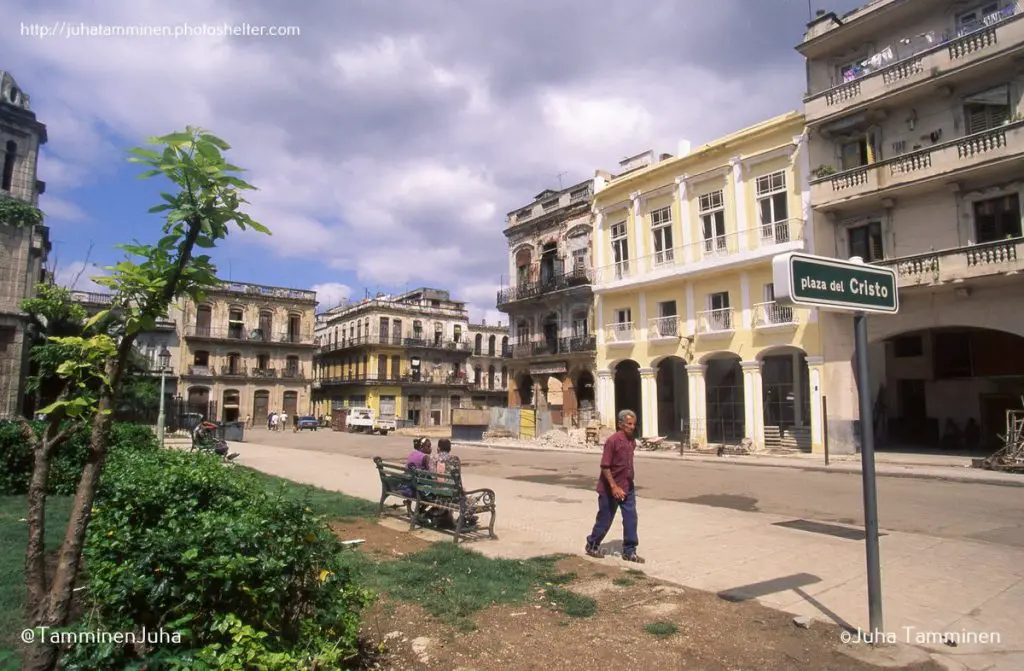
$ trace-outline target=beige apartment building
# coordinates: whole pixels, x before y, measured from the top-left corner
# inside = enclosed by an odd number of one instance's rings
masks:
[[[901,293],[898,315],[869,317],[871,373],[878,439],[882,447],[992,448],[1005,428],[1005,409],[1020,407],[1024,386],[1024,294],[1021,202],[1024,198],[1024,107],[1024,15],[1020,3],[1001,0],[949,3],[930,0],[876,0],[844,16],[821,12],[809,25],[798,51],[807,58],[806,122],[809,132],[816,253],[854,258],[895,268]],[[852,368],[853,328],[850,314],[821,313],[825,361],[824,394],[827,404],[827,433],[832,451],[851,451],[857,443],[859,415]]]
[[[312,412],[311,390],[316,296],[313,291],[237,282],[226,282],[209,293],[205,301],[197,304],[187,300],[180,306],[181,342],[178,362],[179,394],[186,398],[190,410],[221,421],[239,421],[251,416],[255,425],[264,425],[270,412],[285,412],[291,417]]]
[[[11,220],[0,212],[0,419],[21,416],[25,411],[25,384],[29,363],[28,318],[20,308],[21,301],[35,295],[35,285],[45,279],[45,265],[50,248],[48,227]],[[12,199],[31,207],[37,206],[39,197],[45,190],[45,184],[37,179],[38,148],[48,140],[46,126],[38,121],[31,108],[29,96],[20,89],[10,73],[0,70],[0,199]]]
[[[466,302],[453,300],[447,290],[424,287],[395,296],[380,295],[357,302],[346,302],[318,316],[314,390],[316,414],[327,414],[348,407],[371,407],[379,416],[396,418],[403,426],[445,426],[451,424],[452,410],[464,407],[503,406],[509,374],[500,354],[508,350],[508,331],[502,326],[470,325]]]
[[[593,327],[593,270],[592,251],[594,178],[562,189],[542,191],[528,204],[507,215],[505,233],[509,251],[509,283],[497,295],[497,308],[508,315],[513,337],[508,398],[510,407],[527,407],[550,411],[556,424],[584,423],[596,415],[595,394],[595,363],[596,339]]]

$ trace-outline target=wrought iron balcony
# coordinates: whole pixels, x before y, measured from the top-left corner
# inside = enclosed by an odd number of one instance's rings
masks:
[[[779,304],[774,301],[753,304],[752,308],[752,328],[757,329],[770,329],[774,327],[795,327],[799,322],[797,307]]]
[[[320,377],[317,381],[323,386],[352,384],[435,385],[458,386],[465,386],[469,384],[469,380],[464,372],[460,373],[421,373],[418,377],[408,373],[397,375],[386,374],[382,375],[378,372],[370,372],[366,373],[352,373],[335,376],[328,376]]]
[[[719,334],[730,334],[735,331],[736,326],[735,311],[731,308],[722,308],[718,309],[709,310],[698,313],[698,324],[697,326],[698,334],[706,335]]]
[[[584,335],[549,339],[533,340],[514,344],[512,351],[514,358],[526,358],[592,352],[596,351],[596,337],[592,335]]]
[[[239,365],[222,365],[220,369],[220,375],[228,377],[247,377],[247,370],[245,366]]]
[[[611,345],[618,344],[626,344],[633,343],[636,339],[636,328],[634,322],[619,322],[606,325],[605,339],[607,344]]]
[[[200,324],[190,324],[185,327],[185,338],[196,339],[223,340],[243,342],[250,342],[256,344],[276,344],[313,345],[313,340],[312,334],[305,332],[298,332],[282,330],[247,329],[243,326],[230,325],[226,327],[217,327]]]
[[[589,286],[593,281],[593,270],[584,268],[576,268],[568,272],[533,281],[521,282],[515,286],[498,290],[496,304],[499,309],[512,303],[535,298],[559,291],[582,286]]]

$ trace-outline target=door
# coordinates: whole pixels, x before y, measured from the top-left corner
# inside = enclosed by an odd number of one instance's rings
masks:
[[[396,396],[381,396],[379,408],[380,408],[379,416],[382,418],[387,418],[392,419],[396,417]]]
[[[258,426],[261,422],[265,424],[270,412],[269,401],[269,392],[265,390],[261,390],[254,393],[253,414],[253,418],[254,426]]]
[[[289,419],[293,419],[297,416],[298,408],[298,393],[295,391],[286,391],[283,396],[283,412],[288,415]]]

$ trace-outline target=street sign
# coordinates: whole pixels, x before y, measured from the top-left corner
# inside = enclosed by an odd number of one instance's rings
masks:
[[[898,291],[895,272],[889,268],[866,264],[852,260],[843,260],[794,252],[774,256],[772,264],[773,268],[774,298],[778,302],[837,311],[850,311],[866,313],[896,314],[899,308]]]

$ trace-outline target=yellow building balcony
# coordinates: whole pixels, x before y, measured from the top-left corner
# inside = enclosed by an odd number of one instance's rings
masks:
[[[648,319],[647,340],[651,342],[674,341],[685,335],[689,335],[686,331],[686,322],[678,316],[662,316]]]
[[[805,222],[801,219],[790,219],[708,237],[699,241],[598,268],[595,272],[595,294],[628,286],[652,285],[704,273],[765,260],[783,252],[805,250]]]
[[[806,317],[807,309],[787,305],[783,305],[773,301],[752,304],[751,325],[752,330],[764,332],[794,330]]]
[[[720,308],[698,312],[697,317],[697,335],[704,337],[729,337],[735,333],[737,325],[735,310],[731,308]]]
[[[811,180],[811,198],[817,209],[840,208],[843,203],[874,194],[894,195],[901,190],[938,178],[963,175],[966,179],[969,173],[1019,157],[1024,151],[1024,121],[1016,120],[994,128],[878,162]]]
[[[636,342],[638,335],[636,327],[633,322],[620,322],[607,325],[605,331],[605,345],[609,347],[618,346],[626,346],[634,344]]]
[[[898,287],[904,289],[920,286],[931,286],[947,283],[957,283],[965,280],[1002,275],[1014,275],[1024,270],[1024,238],[1018,237],[1004,240],[983,243],[885,260],[876,263],[893,268],[896,272]]]
[[[977,30],[933,46],[861,76],[805,98],[805,113],[809,126],[851,113],[872,103],[884,101],[886,107],[897,107],[908,102],[913,98],[931,93],[938,86],[955,87],[967,80],[978,78],[983,70],[1012,67],[1009,60],[1024,49],[1024,14],[1019,3],[1014,3],[996,20]]]

